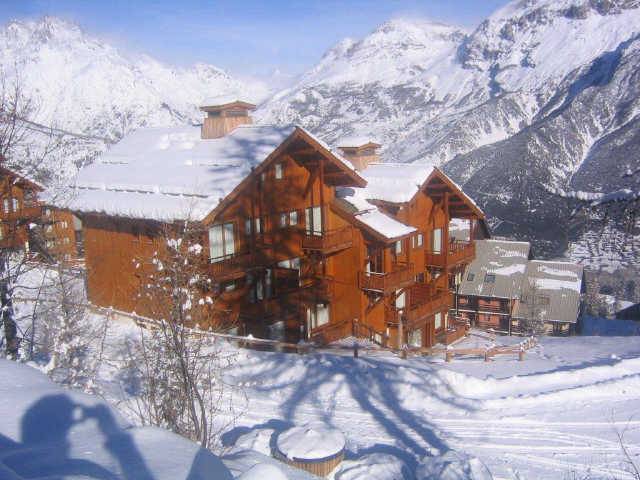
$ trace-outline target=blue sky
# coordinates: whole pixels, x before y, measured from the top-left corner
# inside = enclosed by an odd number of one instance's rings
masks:
[[[345,37],[360,38],[391,17],[414,17],[427,18],[472,28],[507,0],[422,0],[353,1],[275,0],[270,1],[248,0],[227,1],[201,0],[0,0],[0,22],[4,24],[7,20],[54,15],[78,22],[90,33],[104,38],[122,48],[149,54],[165,62],[185,66],[198,62],[211,63],[238,75],[266,75],[277,68],[286,73],[297,74],[316,63],[326,50]]]

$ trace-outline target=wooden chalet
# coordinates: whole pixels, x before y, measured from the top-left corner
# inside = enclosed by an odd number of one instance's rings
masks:
[[[20,175],[5,167],[0,167],[0,180],[1,184],[0,191],[1,200],[0,211],[0,248],[4,249],[29,251],[30,224],[39,220],[41,213],[41,206],[38,200],[38,195],[43,189],[39,184]],[[0,160],[4,164],[4,159],[0,156]]]
[[[476,240],[476,257],[466,268],[456,292],[454,307],[457,316],[464,318],[474,327],[489,329],[505,334],[520,333],[530,328],[531,324],[539,322],[540,326],[536,331],[557,334],[574,334],[581,309],[581,298],[584,286],[582,267],[573,263],[532,260],[531,245],[527,242],[500,240]]]
[[[217,311],[236,320],[241,333],[272,339],[332,341],[356,333],[390,345],[430,346],[439,341],[451,341],[465,332],[450,317],[452,280],[475,256],[474,242],[452,240],[447,232],[452,217],[466,220],[473,236],[485,215],[441,170],[424,166],[376,163],[375,142],[333,149],[302,128],[252,125],[249,112],[253,107],[245,102],[227,99],[222,103],[202,106],[207,115],[202,127],[153,128],[140,130],[123,139],[94,164],[80,171],[69,210],[81,220],[89,299],[97,305],[145,315],[145,307],[139,303],[140,282],[137,258],[149,258],[164,245],[166,227],[187,220],[199,225],[206,246],[206,270],[212,279],[212,325]]]

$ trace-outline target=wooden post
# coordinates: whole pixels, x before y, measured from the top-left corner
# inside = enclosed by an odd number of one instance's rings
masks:
[[[484,354],[484,361],[486,362],[490,362],[490,355],[489,350],[486,350]]]
[[[519,351],[518,360],[520,361],[524,361],[525,357],[525,351],[524,349],[520,349]]]
[[[451,363],[452,360],[454,356],[453,352],[449,350],[446,350],[445,353],[445,359],[446,363]]]

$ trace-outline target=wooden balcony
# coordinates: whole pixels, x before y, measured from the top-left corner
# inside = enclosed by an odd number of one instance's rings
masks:
[[[472,241],[470,242],[457,240],[449,243],[448,249],[438,253],[427,251],[425,256],[426,264],[429,266],[441,268],[447,268],[456,266],[465,263],[470,263],[475,257],[475,243]]]
[[[448,290],[440,287],[439,282],[435,281],[430,283],[414,285],[410,288],[408,294],[408,303],[405,312],[405,316],[410,323],[419,321],[438,312],[447,312],[451,305],[451,295]]]
[[[382,273],[359,271],[359,287],[364,290],[375,291],[387,295],[399,289],[404,288],[414,283],[415,279],[414,267],[413,264],[396,264],[391,272]]]
[[[25,205],[17,211],[3,212],[5,211],[0,212],[0,219],[4,221],[14,221],[21,220],[28,221],[26,220],[38,219],[42,214],[42,210],[41,206],[37,205]]]
[[[318,235],[306,233],[305,234],[302,241],[302,249],[319,252],[326,255],[349,248],[353,245],[353,229],[350,225],[339,229],[326,231],[325,231]]]
[[[211,261],[210,266],[210,273],[213,277],[215,281],[219,281],[230,280],[243,277],[247,272],[256,266],[256,256],[252,253],[240,253],[218,261]]]
[[[334,278],[331,276],[316,276],[303,280],[301,284],[301,293],[300,298],[303,303],[325,302],[328,303],[334,299]]]

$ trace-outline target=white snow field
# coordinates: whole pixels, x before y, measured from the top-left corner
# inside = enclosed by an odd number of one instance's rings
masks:
[[[234,392],[236,408],[244,413],[237,419],[220,417],[220,426],[229,423],[221,435],[221,444],[215,452],[234,477],[268,479],[266,467],[254,467],[261,462],[279,466],[280,472],[292,480],[313,478],[307,473],[288,467],[269,457],[279,433],[297,425],[322,424],[339,430],[345,435],[345,460],[332,474],[334,480],[443,479],[447,480],[526,479],[634,479],[630,459],[640,464],[640,336],[588,336],[563,338],[543,337],[522,363],[514,356],[499,356],[487,364],[481,357],[458,357],[446,364],[441,356],[401,359],[383,350],[362,348],[356,360],[348,349],[322,350],[303,355],[241,350],[223,340],[216,340],[237,357],[227,374],[227,381],[243,388]],[[139,328],[122,316],[110,323],[103,360],[96,383],[108,402],[119,407],[122,416],[128,417],[132,410],[124,407],[132,394],[126,369],[125,338],[139,338]],[[127,442],[135,441],[141,457],[154,467],[150,478],[225,478],[213,476],[186,476],[198,449],[188,441],[175,440],[181,447],[158,448],[157,430],[126,427],[113,431]],[[106,442],[76,443],[75,429],[97,431],[101,424],[84,414],[74,418],[64,447],[69,457],[97,461],[106,457],[113,439]],[[20,421],[6,416],[8,408],[16,405],[7,388],[24,380],[19,376],[7,381],[0,371],[0,434],[13,442],[21,442]],[[496,341],[478,331],[457,346],[480,346],[517,343],[521,338],[497,337]],[[27,379],[41,374],[22,366],[17,366]],[[68,393],[72,403],[83,404],[91,400]],[[144,435],[152,437],[151,447],[137,443]],[[5,448],[0,448],[0,456],[6,464]],[[116,478],[147,478],[120,474]],[[158,468],[164,462],[171,463],[171,468]],[[62,391],[48,384],[57,396]],[[619,435],[627,451],[625,456]],[[23,415],[25,409],[13,413]]]

